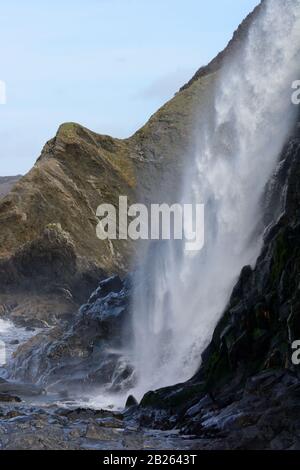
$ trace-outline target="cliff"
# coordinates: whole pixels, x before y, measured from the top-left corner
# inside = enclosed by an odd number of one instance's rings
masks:
[[[29,312],[33,318],[48,317],[45,312],[53,311],[57,315],[68,315],[88,296],[101,278],[112,273],[124,274],[131,266],[131,261],[136,253],[136,246],[127,241],[116,240],[111,243],[96,238],[96,207],[102,203],[112,203],[117,207],[119,195],[127,195],[130,203],[137,200],[141,202],[162,201],[161,191],[172,201],[172,193],[178,185],[185,160],[193,149],[195,122],[199,113],[206,108],[206,101],[212,99],[215,81],[223,59],[236,48],[240,38],[247,34],[248,26],[257,13],[256,9],[241,25],[227,47],[216,60],[198,72],[188,84],[150,118],[149,122],[131,137],[123,140],[97,134],[75,123],[66,123],[60,126],[55,137],[46,143],[39,158],[30,172],[19,180],[7,195],[0,200],[0,303],[2,312],[20,316]]]
[[[244,267],[223,315],[214,331],[211,342],[203,354],[199,370],[188,382],[145,394],[137,413],[141,422],[162,427],[180,427],[184,433],[196,434],[203,439],[203,448],[224,449],[299,449],[299,424],[300,413],[298,402],[300,387],[299,367],[292,362],[292,342],[300,338],[300,299],[299,295],[300,251],[299,221],[300,209],[300,163],[300,136],[299,129],[287,144],[274,176],[266,193],[266,215],[270,209],[279,216],[275,223],[269,224],[265,232],[263,249],[253,270],[250,266]]]

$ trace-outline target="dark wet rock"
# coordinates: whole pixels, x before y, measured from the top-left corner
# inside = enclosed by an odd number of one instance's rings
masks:
[[[281,207],[280,218],[267,233],[265,245],[254,269],[244,268],[233,292],[227,309],[215,330],[212,342],[208,348],[207,360],[205,354],[201,373],[205,375],[209,383],[209,387],[213,388],[222,381],[222,376],[236,375],[238,370],[246,377],[262,369],[293,367],[291,363],[291,342],[299,337],[299,307],[300,303],[299,286],[300,259],[299,254],[300,244],[300,227],[299,223],[300,201],[300,188],[299,183],[300,167],[299,163],[300,149],[300,139],[294,138],[286,149],[286,158],[289,158],[290,166],[286,168],[285,177],[281,182],[286,188],[284,201],[279,201]]]
[[[202,440],[206,440],[205,448],[224,449],[266,449],[271,448],[286,449],[292,447],[296,448],[298,444],[298,432],[300,415],[299,396],[300,385],[298,379],[290,371],[265,371],[251,378],[242,391],[231,389],[221,389],[212,397],[206,394],[196,401],[200,394],[195,392],[195,399],[191,394],[185,405],[181,400],[180,394],[184,392],[177,390],[177,397],[180,401],[178,407],[172,407],[172,393],[174,398],[174,387],[152,393],[152,403],[148,393],[138,410],[133,410],[133,416],[143,425],[167,429],[173,429],[174,425],[180,429],[182,434],[198,435]],[[162,410],[162,403],[166,406]]]
[[[113,276],[100,282],[99,287],[93,292],[88,301],[88,305],[95,303],[95,301],[106,296],[107,295],[114,292],[114,293],[118,293],[122,290],[123,286],[123,283],[119,276]]]
[[[126,401],[125,408],[129,408],[131,407],[136,406],[138,405],[138,401],[136,399],[133,395],[129,395]]]
[[[212,399],[207,395],[206,395],[201,399],[200,399],[198,403],[189,408],[186,413],[186,416],[191,417],[198,415],[204,410],[202,409],[206,409],[214,406],[214,403]]]
[[[270,187],[266,189],[265,216],[267,227],[261,254],[254,267],[244,267],[223,315],[215,329],[211,342],[203,354],[201,365],[195,376],[185,383],[146,393],[139,406],[131,398],[124,413],[124,422],[142,427],[159,429],[168,432],[175,429],[186,435],[199,436],[198,449],[290,449],[299,447],[300,398],[300,373],[291,362],[291,342],[300,337],[300,222],[300,137],[295,136],[287,145],[279,168]],[[131,287],[129,278],[123,281],[116,275],[101,282],[74,319],[36,336],[17,349],[11,369],[12,376],[64,391],[103,385],[113,391],[127,390],[134,382],[134,372],[122,353],[124,346],[131,338],[128,329],[130,314],[129,308]],[[80,448],[92,448],[99,441],[115,446],[120,444],[119,426],[122,419],[106,412],[86,411],[78,409],[57,413],[55,418],[76,427],[68,430]],[[128,432],[122,441],[124,446],[144,445],[144,438],[138,441],[135,433]],[[87,439],[84,443],[77,443],[83,436]],[[80,428],[75,426],[78,421],[84,422]],[[285,189],[278,195],[278,187]]]
[[[137,409],[132,410],[132,416],[141,423],[165,429],[180,428],[182,433],[196,435],[206,440],[205,448],[224,449],[296,449],[299,444],[300,396],[300,372],[291,362],[292,353],[291,342],[300,338],[300,186],[300,136],[298,131],[286,146],[276,172],[266,191],[264,203],[266,229],[262,251],[254,268],[244,267],[225,311],[214,332],[211,342],[203,354],[201,367],[192,379],[185,383],[150,392],[145,395]]]
[[[59,416],[65,417],[69,420],[79,420],[77,419],[85,420],[89,419],[102,420],[113,417],[114,419],[121,420],[123,419],[123,415],[118,412],[106,410],[99,410],[80,407],[75,408],[63,408],[58,411]]]
[[[122,353],[123,343],[129,340],[126,331],[129,320],[129,304],[130,282],[129,278],[123,282],[117,275],[99,283],[99,287],[90,297],[88,303],[82,306],[74,320],[68,324],[60,324],[50,330],[37,335],[26,343],[18,348],[11,366],[11,376],[47,387],[64,390],[68,387],[89,387],[109,384],[112,391],[117,391],[128,384],[132,383],[133,371],[129,364],[124,360]]]
[[[19,397],[5,393],[0,393],[0,402],[20,402],[22,401]]]
[[[101,426],[101,423],[92,423],[88,425],[86,434],[86,438],[101,441],[112,441],[120,438],[122,434],[122,430],[117,429],[113,428],[109,428]]]
[[[137,426],[130,425],[120,413],[83,408],[69,409],[52,406],[41,407],[7,403],[4,410],[0,403],[0,450],[13,450],[60,450],[83,449],[111,450],[118,449],[122,450],[139,449],[191,449],[202,446],[201,441],[182,439],[177,432],[166,433],[159,431],[149,431]]]

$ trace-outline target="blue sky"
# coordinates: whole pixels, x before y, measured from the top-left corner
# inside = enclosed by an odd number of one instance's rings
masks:
[[[47,3],[36,0],[0,0],[0,79],[6,82],[7,103],[0,106],[0,175],[24,173],[33,165],[45,142],[54,135],[60,123],[70,121],[78,122],[95,131],[117,137],[127,137],[144,124],[147,119],[187,81],[200,66],[208,62],[224,47],[243,18],[258,4],[259,0],[55,0]]]

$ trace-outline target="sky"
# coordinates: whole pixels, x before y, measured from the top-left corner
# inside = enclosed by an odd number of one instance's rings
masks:
[[[45,142],[54,136],[59,125],[64,122],[77,122],[94,131],[120,138],[130,136],[196,72],[199,67],[206,64],[228,43],[234,31],[245,16],[258,4],[259,0],[55,0],[44,2],[37,0],[0,0],[0,104],[1,98],[1,85],[5,84],[6,103],[0,105],[0,176],[23,174],[30,169],[38,157]]]

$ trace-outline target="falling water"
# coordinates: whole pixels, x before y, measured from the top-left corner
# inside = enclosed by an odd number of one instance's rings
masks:
[[[210,340],[213,330],[225,307],[243,265],[255,263],[261,249],[263,226],[259,222],[262,216],[261,201],[266,184],[273,173],[285,141],[295,122],[296,107],[291,105],[291,83],[298,78],[300,39],[300,0],[265,0],[247,35],[234,57],[228,58],[217,79],[214,96],[208,108],[199,110],[200,119],[197,130],[197,150],[183,182],[182,202],[205,203],[205,246],[202,251],[191,254],[172,242],[163,242],[157,246],[150,246],[149,255],[139,275],[139,286],[136,290],[134,302],[134,361],[138,378],[138,384],[134,392],[139,397],[147,390],[173,384],[188,379],[198,367],[201,353]]]
[[[7,364],[12,357],[14,353],[20,345],[28,340],[33,336],[37,334],[42,330],[36,329],[33,330],[15,326],[12,322],[8,320],[4,320],[0,318],[0,377],[7,377]]]

